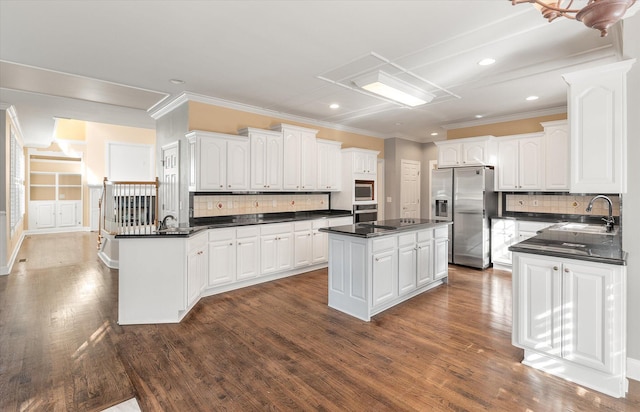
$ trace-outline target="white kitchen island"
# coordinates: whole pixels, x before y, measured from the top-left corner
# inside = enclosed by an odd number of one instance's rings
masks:
[[[328,306],[368,322],[372,316],[392,307],[417,295],[447,282],[448,278],[448,223],[422,219],[396,219],[320,229],[329,233],[329,263]]]

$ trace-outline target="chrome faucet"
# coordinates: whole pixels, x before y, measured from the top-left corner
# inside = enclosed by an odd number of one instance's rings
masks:
[[[613,217],[613,207],[611,199],[604,195],[597,195],[591,199],[586,209],[587,212],[591,212],[593,205],[594,201],[600,198],[608,201],[609,213],[608,217],[604,217],[601,219],[605,222],[606,232],[612,232],[614,227],[615,221]]]
[[[158,230],[164,230],[168,228],[167,225],[167,220],[170,219],[176,220],[174,216],[169,214],[162,219],[162,220],[159,226]]]

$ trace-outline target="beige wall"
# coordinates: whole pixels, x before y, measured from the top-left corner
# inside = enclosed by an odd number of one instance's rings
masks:
[[[528,133],[542,132],[545,130],[540,123],[550,121],[567,119],[567,113],[551,115],[519,120],[483,125],[447,130],[447,140],[452,139],[481,136],[492,135],[497,137]]]
[[[54,139],[86,141],[86,122],[78,120],[66,119],[57,119],[54,132]]]
[[[233,134],[237,134],[237,130],[248,127],[267,129],[274,125],[285,123],[318,130],[317,138],[343,142],[342,148],[357,147],[380,151],[378,158],[384,158],[384,139],[337,130],[271,117],[197,102],[189,102],[189,130],[199,130]]]

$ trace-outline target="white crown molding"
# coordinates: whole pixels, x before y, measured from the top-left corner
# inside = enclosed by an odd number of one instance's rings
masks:
[[[321,127],[373,137],[385,139],[393,136],[381,134],[328,122],[320,121],[306,117],[293,115],[273,110],[266,109],[254,106],[221,99],[189,92],[183,92],[181,95],[172,100],[162,107],[158,107],[155,111],[149,111],[150,116],[156,120],[170,112],[185,103],[191,101],[257,114],[310,125],[316,127]]]
[[[7,110],[11,105],[7,103],[1,102],[0,103],[0,110]]]
[[[567,113],[567,106],[561,106],[552,108],[544,109],[501,116],[492,117],[488,117],[476,120],[454,123],[443,125],[441,127],[446,130],[456,129],[491,124],[520,120],[556,114]]]

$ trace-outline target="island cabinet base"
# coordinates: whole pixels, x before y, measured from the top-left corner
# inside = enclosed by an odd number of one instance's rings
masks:
[[[532,367],[575,383],[595,390],[610,396],[618,398],[624,397],[628,391],[628,381],[622,373],[614,374],[600,371],[568,361],[558,357],[545,355],[537,351],[529,350],[525,349],[522,364]]]
[[[446,225],[442,228],[408,231],[370,238],[365,238],[329,233],[329,259],[328,306],[367,322],[375,315],[413,297],[448,281],[447,248],[448,231]]]

